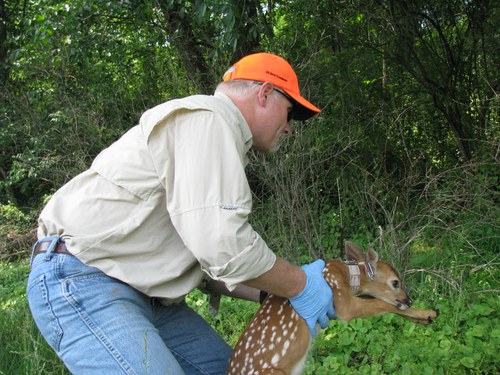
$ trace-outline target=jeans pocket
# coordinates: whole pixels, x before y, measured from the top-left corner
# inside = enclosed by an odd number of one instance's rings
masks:
[[[31,279],[27,289],[27,295],[30,308],[33,317],[38,328],[49,345],[58,353],[63,335],[63,331],[56,316],[52,305],[50,301],[45,275],[41,275],[32,280]]]

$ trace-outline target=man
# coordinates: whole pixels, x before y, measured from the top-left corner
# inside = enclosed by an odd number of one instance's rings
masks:
[[[195,288],[223,289],[258,301],[259,290],[289,298],[294,308],[307,322],[313,336],[318,322],[323,329],[334,316],[332,294],[322,275],[324,262],[320,260],[300,268],[276,256],[247,222],[252,203],[250,190],[244,171],[247,153],[251,147],[263,152],[275,149],[281,136],[290,132],[289,122],[293,119],[304,120],[321,111],[300,95],[296,74],[285,60],[272,54],[260,53],[245,57],[227,71],[214,96],[197,95],[164,103],[144,113],[139,123],[97,157],[91,167],[57,191],[41,213],[27,291],[32,314],[42,334],[71,372],[81,374],[224,374],[231,349],[206,322],[185,304],[183,297]]]

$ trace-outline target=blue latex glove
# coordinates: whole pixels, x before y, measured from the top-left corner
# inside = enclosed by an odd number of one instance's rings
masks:
[[[328,327],[329,319],[335,319],[335,312],[333,304],[333,294],[331,289],[325,280],[322,271],[325,266],[325,262],[320,259],[312,263],[301,267],[306,275],[306,284],[304,288],[299,294],[294,297],[290,298],[291,305],[295,310],[306,322],[313,337],[317,335],[316,328],[318,322],[321,328]]]

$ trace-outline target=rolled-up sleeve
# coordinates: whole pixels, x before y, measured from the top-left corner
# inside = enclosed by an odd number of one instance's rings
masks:
[[[157,132],[158,136],[170,138],[159,142],[158,139],[151,143],[151,147],[165,146],[168,150],[155,150],[156,154],[162,153],[161,158],[166,158],[164,163],[158,164],[167,196],[167,208],[174,226],[188,249],[199,262],[202,268],[210,277],[224,281],[229,289],[246,280],[255,278],[272,268],[277,258],[247,220],[252,208],[252,197],[244,169],[245,147],[240,128],[218,114],[211,111],[197,111],[188,115],[178,117],[175,122],[167,132]]]
[[[172,221],[189,249],[199,261],[204,271],[212,278],[224,281],[230,289],[240,283],[257,277],[271,268],[274,264],[276,257],[263,240],[253,229],[246,219],[249,212],[245,209],[229,209],[224,206],[213,206],[199,209],[173,216]]]

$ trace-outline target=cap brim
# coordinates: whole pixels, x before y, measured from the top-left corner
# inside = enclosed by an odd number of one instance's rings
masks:
[[[293,119],[295,120],[304,121],[308,119],[321,112],[321,110],[305,99],[301,96],[293,93],[287,92],[287,93],[295,102],[294,112]]]

